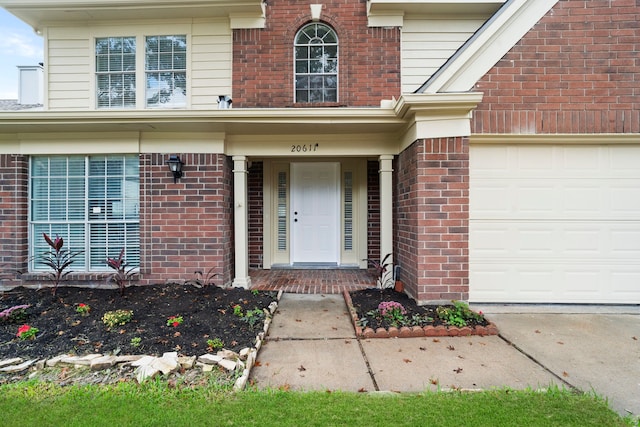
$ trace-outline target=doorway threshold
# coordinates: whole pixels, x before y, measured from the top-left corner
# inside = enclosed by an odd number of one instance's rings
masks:
[[[318,270],[329,269],[333,270],[338,269],[359,269],[359,266],[356,264],[347,264],[327,263],[295,263],[291,264],[275,264],[271,266],[271,269],[290,270]]]

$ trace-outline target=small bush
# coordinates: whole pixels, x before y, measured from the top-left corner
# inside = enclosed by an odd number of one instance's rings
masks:
[[[110,328],[117,326],[121,326],[131,321],[133,314],[133,310],[116,310],[114,311],[109,311],[104,314],[102,320],[105,325]]]

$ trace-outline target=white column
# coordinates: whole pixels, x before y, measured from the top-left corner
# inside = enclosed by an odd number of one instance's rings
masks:
[[[233,168],[234,180],[234,202],[235,240],[235,277],[233,281],[233,286],[248,289],[251,285],[251,280],[249,276],[248,249],[248,207],[247,182],[248,178],[247,161],[246,156],[233,156],[234,170]]]
[[[394,262],[393,257],[393,182],[392,175],[393,171],[392,166],[393,155],[381,155],[379,159],[380,201],[380,252],[381,262],[387,254],[392,254],[386,261],[391,269],[393,267]]]

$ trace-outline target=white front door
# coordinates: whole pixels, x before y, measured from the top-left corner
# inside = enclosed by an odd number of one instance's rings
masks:
[[[291,260],[292,264],[329,263],[339,263],[339,223],[340,201],[339,178],[339,163],[335,162],[325,163],[291,163],[291,210],[290,214],[291,222]]]

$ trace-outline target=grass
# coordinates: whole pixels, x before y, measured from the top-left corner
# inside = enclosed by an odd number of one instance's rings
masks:
[[[61,387],[42,382],[28,382],[0,386],[0,411],[4,426],[30,426],[51,425],[80,426],[168,426],[172,425],[285,426],[331,426],[354,425],[381,426],[501,426],[629,426],[632,422],[622,419],[610,409],[603,400],[591,395],[556,389],[543,392],[502,390],[469,393],[447,392],[416,394],[369,394],[365,393],[265,391],[250,390],[238,393],[231,393],[226,386],[218,386],[212,382],[209,386],[193,388],[170,385],[165,379],[139,385],[129,382],[111,386],[77,386]]]

